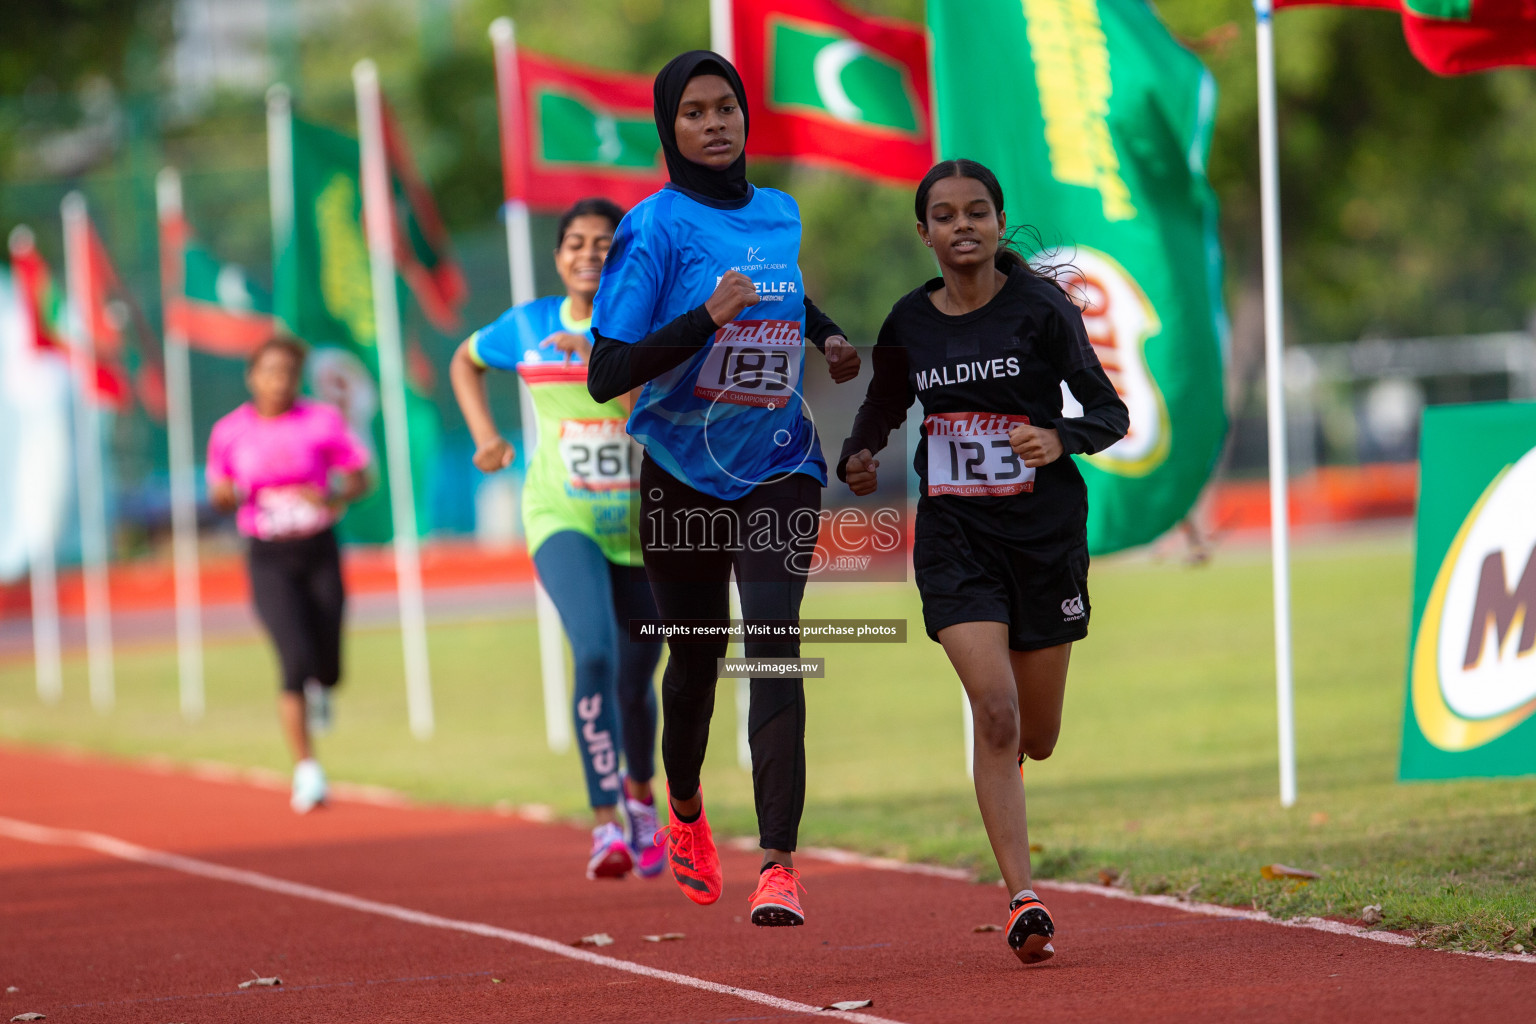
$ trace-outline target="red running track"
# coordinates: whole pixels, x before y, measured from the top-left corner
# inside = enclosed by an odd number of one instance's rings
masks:
[[[582,877],[587,832],[478,812],[346,802],[299,819],[275,790],[40,752],[0,749],[0,990],[0,1022],[25,1011],[45,1013],[50,1024],[350,1021],[731,1022],[835,1017],[809,1009],[841,1000],[874,999],[864,1020],[1088,1022],[1490,1021],[1524,1019],[1536,1002],[1536,965],[1485,960],[1076,893],[1043,891],[1059,922],[1056,959],[1041,967],[1022,968],[996,933],[974,933],[973,926],[1005,919],[1000,889],[921,875],[803,860],[808,926],[765,931],[746,924],[744,909],[757,862],[754,854],[725,849],[726,896],[712,908],[696,908],[666,879],[592,883]],[[614,936],[615,944],[590,952],[566,944],[596,931]],[[282,988],[239,990],[252,973],[282,977]],[[641,935],[682,931],[684,940],[654,945]],[[697,978],[716,991],[687,986]]]

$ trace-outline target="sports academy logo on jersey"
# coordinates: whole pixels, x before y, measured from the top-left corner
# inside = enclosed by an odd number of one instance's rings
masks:
[[[1410,701],[1414,720],[1425,739],[1441,751],[1460,752],[1482,747],[1507,734],[1536,712],[1536,514],[1536,448],[1532,448],[1491,482],[1462,523],[1439,566],[1420,621],[1410,669]]]
[[[1082,311],[1087,335],[1111,383],[1128,408],[1130,426],[1124,438],[1098,454],[1086,457],[1091,464],[1118,475],[1139,477],[1152,473],[1167,459],[1171,444],[1171,427],[1165,399],[1150,370],[1145,355],[1145,341],[1162,332],[1162,324],[1147,295],[1121,264],[1105,253],[1081,245],[1073,251],[1072,268],[1063,272],[1059,281]],[[1064,416],[1080,416],[1083,409],[1063,384]]]

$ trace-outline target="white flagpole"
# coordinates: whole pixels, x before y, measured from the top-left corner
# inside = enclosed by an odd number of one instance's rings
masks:
[[[269,88],[266,95],[269,186],[269,208],[272,221],[274,262],[292,243],[294,211],[294,182],[290,93],[285,85],[278,83]],[[281,284],[274,282],[274,294]]]
[[[1270,492],[1280,789],[1282,807],[1291,807],[1297,799],[1290,608],[1287,429],[1284,399],[1281,260],[1275,82],[1271,0],[1255,0],[1259,108],[1263,277]]]
[[[81,192],[74,191],[65,196],[60,206],[64,229],[67,292],[74,326],[73,341],[81,358],[78,402],[75,406],[76,454],[90,693],[93,706],[102,713],[110,710],[115,702],[115,689],[108,577],[108,544],[102,456],[101,423],[95,390],[96,364],[91,307],[91,273],[86,202]]]
[[[189,355],[186,340],[170,316],[166,314],[163,341],[166,384],[169,461],[180,707],[183,717],[192,722],[201,718],[205,708],[195,471]],[[168,230],[178,230],[182,219],[181,179],[175,168],[165,167],[157,178],[157,206],[161,245],[163,309],[169,312],[170,304],[184,288],[184,238],[176,239],[174,252],[165,252]]]
[[[39,698],[46,704],[57,704],[62,698],[62,664],[56,570],[55,523],[45,520],[47,513],[41,512],[37,521],[30,523],[27,532],[30,592],[36,687]],[[8,248],[14,260],[34,247],[34,237],[26,226],[17,226],[8,237]],[[35,338],[27,344],[36,347]],[[41,325],[32,324],[35,332]],[[41,358],[34,352],[32,359]]]
[[[568,694],[566,689],[565,640],[557,609],[540,581],[535,577],[535,603],[547,745],[552,752],[562,753],[571,748],[573,740]],[[503,153],[527,144],[519,105],[522,101],[518,72],[514,21],[504,16],[493,21],[489,30],[494,49],[501,128],[504,138]],[[529,208],[520,196],[506,200],[505,215],[512,300],[516,306],[536,299]],[[536,414],[526,384],[519,383],[520,409],[525,455],[537,444]]]
[[[394,547],[411,732],[419,739],[429,739],[435,730],[408,431],[403,354],[396,289],[393,207],[383,133],[382,106],[376,68],[372,61],[362,60],[353,69],[360,134],[364,216],[370,260],[394,538]]]
[[[709,9],[710,13],[711,49],[728,60],[734,60],[734,41],[732,15],[733,0],[710,0]]]

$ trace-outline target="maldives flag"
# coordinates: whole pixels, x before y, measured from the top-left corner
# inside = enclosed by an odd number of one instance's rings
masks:
[[[1273,0],[1276,8],[1326,4],[1375,8],[1400,12],[1408,48],[1425,67],[1440,75],[1459,75],[1510,65],[1536,66],[1536,5],[1529,0]]]
[[[9,241],[12,268],[23,314],[27,323],[33,349],[62,353],[66,350],[59,325],[62,319],[62,298],[46,262],[36,248],[33,233],[25,227],[17,227],[11,234]]]
[[[166,332],[179,335],[188,346],[219,356],[242,359],[275,335],[279,325],[272,312],[271,297],[248,280],[239,266],[223,263],[196,243],[187,220],[180,214],[167,214],[160,222],[162,284],[165,298]]]
[[[735,62],[744,82],[751,119],[751,154],[827,165],[880,180],[912,184],[920,180],[934,162],[927,39],[922,27],[904,22],[858,16],[830,0],[732,0],[732,17]]]
[[[85,290],[76,307],[89,321],[88,328],[93,347],[94,378],[87,391],[98,403],[120,413],[129,409],[135,391],[145,409],[154,419],[164,419],[165,399],[163,373],[158,361],[149,361],[145,354],[158,350],[139,305],[120,278],[90,217],[83,217],[83,248],[87,266],[85,274],[79,277]],[[130,373],[127,334],[130,327],[139,340],[131,356],[137,367]]]
[[[505,199],[523,202],[533,210],[560,211],[586,196],[605,196],[627,208],[659,189],[668,180],[652,113],[652,78],[644,75],[603,72],[569,64],[509,46],[497,45],[496,55]]]
[[[467,281],[452,251],[448,233],[443,224],[430,190],[418,172],[404,138],[386,102],[381,99],[384,144],[395,202],[395,260],[398,272],[420,304],[423,313],[433,326],[445,334],[455,333],[461,324],[459,315],[468,296]]]

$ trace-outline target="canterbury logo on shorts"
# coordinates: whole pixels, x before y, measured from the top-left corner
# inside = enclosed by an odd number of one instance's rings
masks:
[[[1065,621],[1076,621],[1085,615],[1082,597],[1078,595],[1062,602],[1061,607]]]

